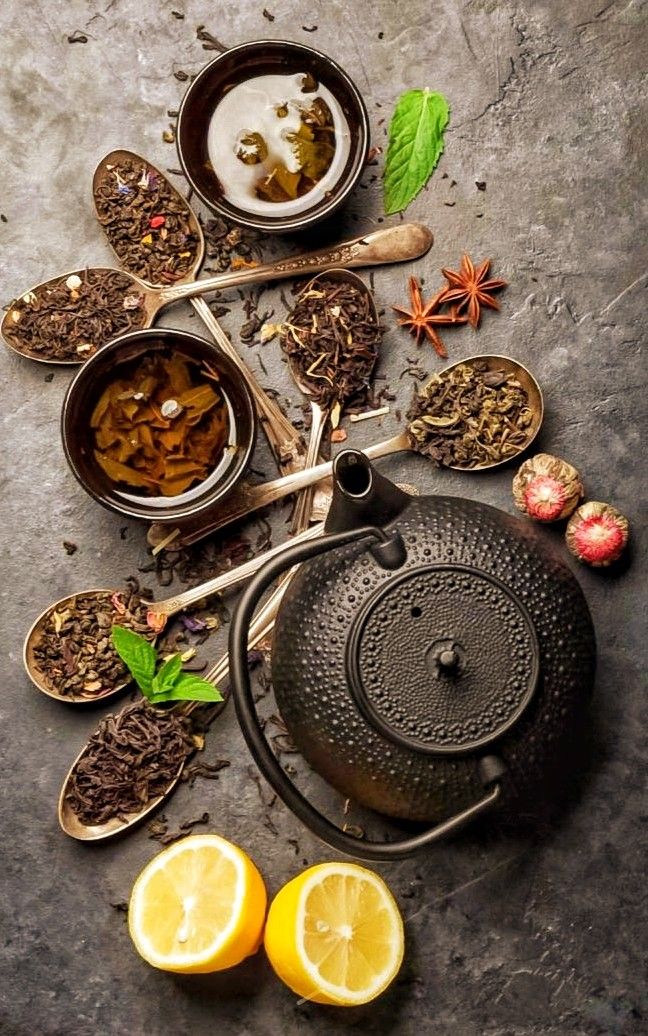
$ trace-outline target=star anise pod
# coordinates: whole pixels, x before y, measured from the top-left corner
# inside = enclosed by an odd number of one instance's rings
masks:
[[[427,302],[423,302],[419,280],[412,276],[409,280],[409,287],[411,310],[392,305],[392,309],[403,317],[397,322],[402,326],[406,327],[413,334],[418,346],[422,333],[430,340],[439,356],[446,359],[448,355],[440,336],[436,330],[436,326],[461,324],[467,322],[467,317],[459,315],[456,307],[451,307],[449,313],[440,313],[439,310],[448,289],[443,289]]]
[[[482,305],[499,311],[499,303],[492,297],[491,293],[507,286],[507,282],[500,279],[486,279],[492,260],[484,260],[476,269],[468,255],[463,255],[459,272],[443,269],[442,273],[448,281],[448,287],[441,295],[440,303],[455,302],[460,312],[466,307],[467,319],[471,326],[476,329],[480,321]]]

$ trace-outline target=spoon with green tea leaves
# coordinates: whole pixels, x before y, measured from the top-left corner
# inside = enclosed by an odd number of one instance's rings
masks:
[[[162,308],[170,304],[218,290],[303,275],[316,274],[335,267],[362,267],[417,259],[428,251],[433,239],[431,231],[421,224],[401,223],[333,246],[250,268],[222,273],[209,278],[157,288],[126,271],[100,267],[72,271],[35,286],[10,303],[0,326],[0,331],[7,345],[16,352],[39,362],[62,364],[79,364],[120,333],[151,326]]]
[[[296,385],[309,399],[311,410],[311,424],[304,469],[316,465],[323,433],[329,420],[337,427],[344,403],[367,387],[377,359],[382,330],[372,293],[359,276],[348,270],[330,270],[312,279],[300,293],[291,312],[281,324],[281,346],[286,356]],[[311,508],[313,488],[300,493],[293,518],[295,526],[302,527]]]
[[[405,429],[391,438],[363,449],[368,459],[377,459],[394,453],[410,451],[429,457],[437,466],[467,473],[484,472],[512,461],[530,446],[540,430],[544,411],[542,392],[531,372],[513,358],[496,355],[481,355],[463,359],[435,374],[415,394]],[[331,475],[333,463],[328,462],[255,486],[238,485],[212,512],[204,512],[195,519],[179,523],[173,546],[187,546],[239,519],[289,494],[298,492]],[[155,523],[149,528],[148,541],[154,546],[169,536],[167,524]]]
[[[159,689],[171,682],[171,668],[162,676],[163,665],[154,673],[144,647],[139,664],[143,662],[153,696],[160,702],[160,707],[148,707],[145,695],[140,702],[124,708],[115,716],[107,716],[73,762],[63,782],[58,802],[58,820],[63,831],[76,840],[97,842],[121,835],[140,822],[160,806],[175,791],[190,756],[204,745],[203,738],[191,734],[184,724],[199,707],[211,708],[208,702],[192,700],[186,705],[165,707],[163,695],[173,693],[173,689],[153,691],[153,681],[157,675]],[[276,587],[256,616],[250,628],[248,646],[251,651],[266,638],[272,629],[277,612],[288,578]],[[215,686],[225,687],[229,671],[229,657],[226,652],[200,683],[206,685],[219,696],[210,712],[210,721],[226,706],[230,692],[215,692]],[[146,718],[142,724],[142,709],[133,719],[132,712],[139,704],[143,704]],[[179,671],[175,678],[192,677]],[[194,683],[192,694],[202,693]]]
[[[117,623],[142,634],[153,644],[169,618],[230,587],[234,587],[253,575],[266,561],[280,553],[289,544],[307,541],[321,534],[324,526],[321,522],[298,535],[207,581],[163,600],[147,602],[131,589],[90,589],[66,596],[50,605],[38,616],[26,636],[23,647],[23,661],[28,677],[43,694],[67,704],[82,705],[106,701],[117,696],[131,683],[131,677],[114,648],[110,635],[111,626]]]

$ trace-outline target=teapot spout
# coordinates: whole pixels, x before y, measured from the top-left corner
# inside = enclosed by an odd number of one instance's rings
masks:
[[[324,528],[327,533],[341,532],[365,525],[385,526],[397,517],[411,502],[411,498],[376,470],[363,452],[357,450],[347,449],[338,454],[333,463],[333,498]]]

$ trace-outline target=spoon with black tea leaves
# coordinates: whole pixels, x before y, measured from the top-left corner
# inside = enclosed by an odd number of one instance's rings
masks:
[[[60,826],[65,833],[76,840],[98,842],[121,835],[142,821],[168,799],[178,785],[189,756],[182,760],[174,776],[162,794],[146,802],[139,811],[120,817],[114,817],[100,824],[85,825],[71,807],[68,797],[74,772],[82,764],[88,752],[87,744],[75,759],[63,782],[58,801],[58,818]],[[271,631],[284,592],[289,581],[289,576],[278,584],[256,616],[251,626],[248,641],[249,651],[260,644]],[[229,699],[229,691],[222,690],[229,673],[229,656],[226,652],[204,678],[220,689],[224,700],[215,707],[215,716],[223,710]],[[176,707],[178,713],[188,716],[204,703],[193,702]]]
[[[41,692],[49,697],[70,705],[85,705],[105,702],[117,696],[132,682],[130,675],[103,693],[86,693],[72,694],[59,692],[50,683],[37,656],[47,628],[54,624],[56,616],[61,616],[81,598],[98,604],[103,600],[108,604],[110,597],[119,591],[104,589],[88,589],[62,598],[44,609],[35,621],[26,636],[23,647],[23,661],[26,672],[32,682]],[[168,619],[207,598],[239,584],[254,574],[267,560],[278,555],[290,545],[315,538],[323,533],[323,523],[319,522],[307,530],[235,567],[197,586],[162,600],[151,602],[141,601],[143,605],[148,606],[147,621],[156,638],[163,629]]]
[[[206,248],[202,227],[189,203],[158,167],[134,152],[124,149],[116,149],[103,157],[94,171],[92,186],[95,214],[112,250],[123,269],[140,277],[152,286],[164,286],[168,277],[175,284],[195,281],[204,260]],[[116,185],[117,193],[128,197],[131,189],[125,181],[126,170],[133,171],[132,181],[140,173],[138,198],[150,186],[152,177],[154,187],[163,186],[172,211],[167,210],[157,234],[166,235],[170,214],[183,231],[189,231],[190,250],[180,270],[182,275],[178,277],[163,267],[153,268],[149,258],[149,247],[154,247],[154,242],[144,246],[133,234],[133,223],[128,217],[128,205],[120,206],[117,214],[112,213],[105,197],[111,198],[111,186]],[[301,437],[274,399],[265,392],[220,325],[205,299],[196,296],[190,300],[196,312],[221,348],[236,365],[249,388],[261,420],[261,426],[268,440],[282,474],[301,469],[304,449]],[[151,217],[150,223],[161,218],[159,214]]]
[[[316,465],[324,429],[337,410],[338,416],[346,399],[360,389],[370,376],[377,360],[380,323],[372,292],[357,274],[343,269],[334,269],[312,279],[301,292],[291,313],[282,325],[282,347],[288,358],[290,370],[297,387],[308,397],[311,409],[311,424],[304,466],[305,470]],[[362,319],[375,327],[377,335],[369,350],[353,343],[354,326],[340,326],[341,314],[339,310],[331,325],[338,341],[333,339],[335,350],[332,360],[325,349],[309,364],[312,354],[304,361],[307,345],[303,336],[312,334],[312,322],[317,322],[317,339],[320,344],[324,341],[324,329],[318,319],[318,305],[314,313],[304,314],[310,327],[294,326],[295,313],[313,296],[317,302],[331,282],[343,291],[345,286],[350,286],[365,299],[366,311]],[[293,517],[294,528],[301,528],[311,510],[313,487],[300,492]],[[335,368],[343,363],[346,355],[354,361],[347,381]],[[322,379],[333,388],[318,400],[318,388],[322,383]],[[326,309],[335,308],[335,289],[326,300]]]
[[[10,303],[0,326],[0,332],[6,344],[14,351],[38,362],[80,364],[99,348],[122,331],[151,326],[162,309],[167,305],[222,289],[318,273],[337,267],[363,267],[417,259],[432,246],[433,234],[422,224],[402,223],[329,247],[242,270],[225,272],[212,277],[156,289],[129,272],[103,267],[74,270],[35,286]],[[49,356],[44,353],[53,325],[61,326],[66,323],[65,334],[58,338],[66,341],[69,355]],[[86,305],[86,316],[74,316],[81,304]],[[101,313],[101,320],[97,315],[97,305]]]
[[[178,523],[178,531],[173,541],[174,547],[187,546],[239,519],[292,493],[296,493],[331,475],[333,464],[329,461],[272,481],[252,486],[240,484],[211,511],[205,511],[195,518]],[[529,370],[513,358],[497,355],[479,355],[462,359],[438,372],[438,377],[448,374],[463,365],[485,364],[489,372],[501,371],[517,379],[527,395],[531,418],[529,425],[524,430],[524,436],[516,446],[512,444],[508,455],[500,459],[480,462],[471,467],[455,464],[443,466],[468,474],[475,474],[494,469],[512,461],[528,449],[540,430],[544,412],[543,396],[539,385]],[[394,437],[366,447],[363,451],[369,459],[376,459],[400,452],[421,453],[414,446],[406,427]],[[169,525],[162,523],[154,523],[149,527],[148,542],[155,546],[169,536]]]

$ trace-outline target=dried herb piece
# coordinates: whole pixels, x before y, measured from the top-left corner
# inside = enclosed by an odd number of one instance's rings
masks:
[[[176,496],[208,476],[221,458],[228,440],[229,424],[227,405],[216,372],[161,350],[146,356],[129,369],[120,366],[118,377],[107,385],[97,402],[90,418],[90,426],[94,432],[95,458],[111,480],[140,490],[147,495]]]
[[[462,364],[433,376],[419,393],[415,392],[412,404],[407,415],[409,440],[413,449],[430,458],[440,466],[471,468],[500,461],[517,455],[526,444],[533,415],[526,391],[514,375],[502,370],[490,370],[485,362],[477,361],[469,365]]]
[[[385,214],[390,215],[404,210],[424,187],[435,168],[444,148],[443,134],[449,119],[449,104],[442,94],[425,90],[408,90],[399,97],[389,127],[389,142],[384,171],[384,192]]]
[[[499,303],[492,297],[492,293],[507,286],[507,282],[500,279],[486,279],[491,265],[491,259],[484,260],[476,269],[468,255],[464,254],[461,261],[460,270],[456,272],[443,268],[442,273],[448,282],[448,288],[444,290],[442,297],[443,303],[457,303],[459,312],[465,309],[469,323],[476,329],[479,325],[482,305],[499,311]]]
[[[144,305],[144,296],[133,287],[133,282],[127,275],[116,270],[97,268],[62,277],[27,293],[8,305],[9,314],[3,332],[9,343],[28,356],[56,361],[85,360],[110,340],[120,334],[143,327],[147,320]]]
[[[108,591],[97,594],[78,594],[60,611],[53,611],[44,624],[40,638],[34,649],[34,658],[39,674],[49,688],[57,694],[96,699],[110,692],[130,679],[128,671],[113,646],[111,638],[112,625],[118,625],[140,633],[150,640],[154,639],[154,632],[146,623],[146,608],[132,584],[121,591],[113,593]]]
[[[432,343],[438,355],[447,359],[447,352],[439,334],[436,330],[436,326],[456,325],[466,323],[467,318],[459,316],[455,308],[446,313],[439,312],[443,300],[444,290],[440,291],[425,304],[422,299],[420,284],[416,277],[411,276],[409,280],[409,287],[411,310],[396,306],[392,306],[393,310],[402,316],[398,323],[406,328],[413,334],[418,346],[421,335],[426,336]]]
[[[202,42],[204,51],[215,51],[219,53],[225,53],[229,48],[206,30],[204,25],[198,25],[196,32],[196,36],[197,40]]]
[[[126,819],[130,814],[138,812],[152,800],[163,794],[175,778],[184,761],[195,749],[194,742],[180,718],[171,711],[156,710],[143,699],[126,707],[119,714],[105,717],[89,741],[85,753],[71,774],[65,799],[83,825],[99,825],[113,818]]]
[[[382,328],[376,320],[367,293],[352,283],[321,277],[301,293],[292,311],[282,325],[281,346],[289,360],[299,371],[320,406],[329,407],[336,401],[348,401],[360,396],[368,390],[382,335]]]

